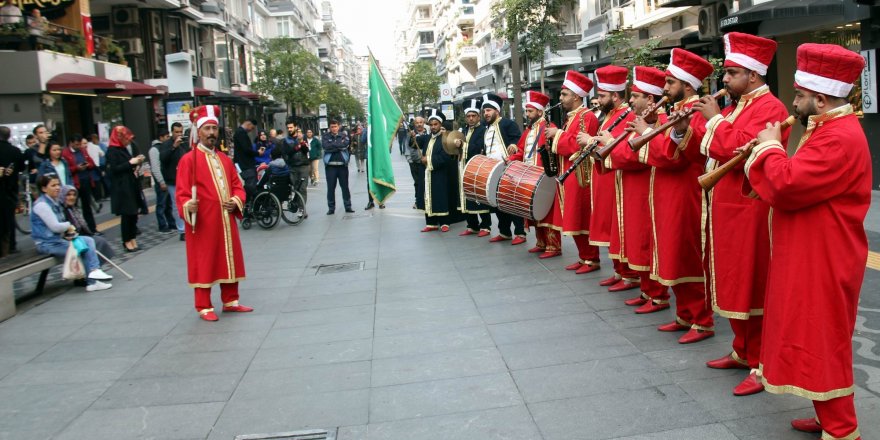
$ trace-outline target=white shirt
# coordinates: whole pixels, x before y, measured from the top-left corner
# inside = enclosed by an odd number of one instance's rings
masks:
[[[104,156],[104,153],[99,146],[93,143],[88,142],[87,147],[87,151],[89,156],[93,161],[96,166],[100,164],[100,158]]]
[[[493,159],[504,160],[507,156],[507,148],[501,135],[500,130],[500,125],[496,122],[488,126],[484,136],[484,141],[485,155]]]

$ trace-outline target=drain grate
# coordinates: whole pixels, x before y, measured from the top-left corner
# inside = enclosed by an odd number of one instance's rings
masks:
[[[234,438],[234,440],[336,440],[336,431],[316,430],[307,430],[305,431],[286,432],[270,434],[255,434],[239,435]]]
[[[357,262],[351,262],[335,264],[312,266],[317,269],[316,275],[322,275],[345,272],[363,270],[365,266],[365,261],[359,261]]]
[[[341,218],[344,220],[348,220],[362,218],[369,218],[373,216],[372,214],[368,213],[363,213],[361,214],[353,214],[345,215]]]

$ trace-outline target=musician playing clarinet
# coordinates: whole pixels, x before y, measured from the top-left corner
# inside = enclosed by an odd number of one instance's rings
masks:
[[[503,103],[503,99],[494,93],[483,94],[482,103],[483,118],[486,128],[484,135],[484,150],[483,154],[494,159],[506,161],[508,156],[516,152],[516,143],[521,135],[521,131],[517,123],[510,119],[501,117],[501,110]],[[509,214],[493,208],[492,209],[497,215],[499,234],[488,241],[492,243],[512,240],[510,245],[517,245],[527,242],[522,217]],[[514,228],[511,233],[511,224]]]
[[[590,222],[590,244],[609,248],[609,255],[613,262],[615,273],[609,278],[600,282],[600,286],[608,286],[609,292],[625,291],[639,286],[639,274],[620,261],[619,239],[612,242],[612,237],[615,232],[615,224],[618,220],[616,205],[615,183],[616,173],[600,172],[600,167],[594,166],[592,171],[591,192],[592,214]],[[597,96],[600,107],[606,115],[598,135],[616,137],[623,133],[627,122],[635,118],[628,105],[626,95],[628,69],[620,66],[611,65],[596,69],[597,87]],[[585,135],[580,135],[580,146],[588,145],[592,141]]]
[[[590,187],[591,165],[589,160],[583,160],[574,172],[575,176],[571,176],[558,186],[557,196],[558,200],[550,214],[554,216],[559,215],[562,219],[561,234],[573,236],[578,252],[579,260],[565,268],[569,270],[576,270],[578,274],[587,273],[599,270],[599,249],[589,243],[589,230],[591,210],[590,201]],[[560,170],[568,169],[572,162],[582,154],[586,154],[577,143],[578,133],[586,133],[591,136],[596,134],[599,123],[594,114],[583,105],[583,100],[593,87],[592,81],[578,71],[570,70],[566,72],[559,99],[563,110],[567,112],[567,119],[561,130],[550,126],[546,130],[548,139],[552,140],[551,152],[557,155]],[[555,229],[559,226],[549,226]]]
[[[714,311],[729,320],[734,334],[733,351],[729,354],[706,363],[709,368],[734,368],[751,369],[750,373],[733,391],[735,395],[748,395],[762,391],[763,387],[756,373],[759,363],[767,271],[770,254],[768,223],[769,207],[765,202],[741,194],[744,172],[740,168],[733,171],[708,192],[704,199],[708,216],[705,223],[704,269],[707,277],[706,286],[711,296]],[[714,99],[708,96],[695,103],[694,107],[699,113],[686,128],[684,120],[675,129],[685,133],[686,141],[679,144],[678,149],[696,161],[705,162],[707,172],[733,158],[735,149],[750,141],[769,122],[783,121],[788,115],[787,109],[770,91],[764,79],[776,49],[776,41],[734,31],[723,36],[725,55],[723,82],[732,100],[722,111]],[[785,130],[782,141],[786,144],[789,130]]]
[[[761,355],[763,384],[770,393],[789,393],[812,400],[816,417],[792,420],[791,425],[797,430],[822,434],[823,439],[860,439],[854,400],[852,341],[868,249],[864,223],[871,200],[871,157],[863,129],[847,98],[865,66],[864,58],[857,53],[833,44],[802,44],[797,51],[794,109],[806,131],[789,159],[779,125],[775,122],[757,134],[757,144],[744,166],[748,182],[760,198],[772,206],[771,231],[772,250],[765,307],[764,338]],[[817,262],[821,267],[810,267]]]
[[[517,152],[508,157],[508,161],[515,160],[522,161],[527,164],[540,167],[544,165],[541,160],[539,150],[547,144],[546,128],[556,126],[544,119],[544,112],[550,102],[550,97],[537,91],[526,91],[525,110],[528,126],[521,136],[517,145]],[[561,255],[561,238],[559,230],[562,224],[558,208],[559,202],[557,196],[553,202],[554,206],[545,218],[535,222],[524,218],[524,228],[535,226],[536,246],[528,250],[529,253],[540,253],[539,258],[543,259],[555,257]],[[555,212],[559,217],[553,217]]]

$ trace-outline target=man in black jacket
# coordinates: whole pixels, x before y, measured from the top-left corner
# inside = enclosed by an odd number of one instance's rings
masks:
[[[260,153],[254,150],[253,143],[250,133],[255,131],[257,123],[254,119],[250,120],[245,120],[235,131],[233,136],[234,154],[234,160],[240,169],[240,176],[242,178],[248,201],[252,200],[256,193],[257,178],[256,171],[256,158]]]
[[[19,173],[23,168],[24,160],[22,152],[10,143],[11,131],[7,126],[0,126],[0,258],[16,250],[15,233],[15,210],[18,204],[18,183]]]
[[[292,190],[298,189],[303,197],[303,202],[307,204],[307,184],[310,172],[309,146],[302,136],[302,132],[298,128],[297,124],[293,120],[289,120],[286,125],[288,136],[281,141],[282,155],[290,170],[290,178],[292,186]]]
[[[160,148],[160,169],[169,193],[172,213],[171,213],[175,220],[175,225],[181,241],[184,241],[184,221],[180,218],[176,204],[176,180],[178,164],[183,155],[190,151],[189,143],[183,135],[184,131],[181,123],[175,121],[171,128],[171,137],[164,142]]]
[[[325,172],[327,179],[327,194],[328,210],[327,215],[334,214],[336,205],[335,194],[336,186],[338,181],[342,191],[344,207],[346,212],[351,213],[355,211],[351,208],[351,198],[348,183],[349,174],[347,166],[350,158],[349,146],[350,144],[349,136],[339,130],[339,123],[335,120],[331,120],[329,124],[329,130],[323,137]]]

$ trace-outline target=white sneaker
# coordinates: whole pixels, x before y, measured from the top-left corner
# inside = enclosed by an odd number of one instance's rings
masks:
[[[92,271],[88,274],[88,278],[96,280],[103,281],[112,280],[113,278],[111,275],[107,274],[99,268]]]
[[[85,287],[87,292],[91,292],[110,289],[113,286],[109,283],[104,283],[100,281],[94,281],[96,282],[92,284]]]

